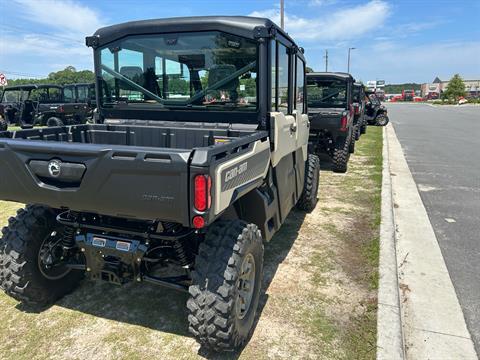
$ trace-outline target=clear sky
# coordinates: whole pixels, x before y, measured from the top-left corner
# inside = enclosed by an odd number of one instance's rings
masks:
[[[480,78],[480,0],[405,0],[397,1],[375,0],[368,1],[340,0],[286,0],[286,29],[299,45],[305,48],[308,65],[316,70],[324,70],[324,51],[329,50],[329,71],[346,71],[348,47],[355,47],[351,54],[351,72],[356,78],[365,81],[383,78],[388,83],[411,82],[431,82],[436,75],[445,80],[458,72],[465,78]],[[84,37],[91,34],[101,26],[139,19],[202,15],[249,15],[267,17],[279,23],[279,0],[196,0],[192,1],[176,0],[65,0],[0,0],[0,72],[5,72],[9,78],[34,76],[41,77],[72,64],[78,69],[92,69],[91,50],[84,46]]]

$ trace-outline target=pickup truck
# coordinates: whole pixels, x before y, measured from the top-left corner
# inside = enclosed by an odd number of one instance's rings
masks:
[[[262,285],[264,243],[271,240],[294,206],[304,211],[312,211],[316,205],[319,180],[319,158],[308,152],[309,123],[305,98],[305,59],[302,51],[288,34],[268,19],[241,17],[191,17],[130,22],[102,28],[85,40],[94,53],[98,123],[14,131],[0,133],[0,199],[29,204],[4,228],[0,254],[0,284],[7,294],[27,304],[45,305],[53,302],[76,287],[84,276],[120,285],[131,281],[151,283],[189,293],[187,308],[190,333],[205,347],[217,351],[241,348],[252,334]]]
[[[349,73],[329,72],[322,73],[307,73],[307,82],[308,112],[311,125],[310,130],[310,144],[313,153],[325,153],[331,157],[332,161],[332,168],[334,172],[346,172],[350,153],[354,152],[356,130],[354,120],[353,94],[354,80]]]

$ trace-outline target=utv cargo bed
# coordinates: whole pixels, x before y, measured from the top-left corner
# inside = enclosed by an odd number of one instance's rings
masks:
[[[189,225],[189,185],[192,172],[209,173],[209,167],[232,153],[248,148],[251,142],[267,136],[266,132],[243,130],[232,130],[228,128],[204,127],[200,125],[172,127],[170,122],[170,127],[125,125],[85,125],[25,130],[0,133],[0,161],[2,168],[0,175],[0,199],[19,202],[43,204],[56,208],[67,208],[81,212],[90,212],[113,216],[151,220],[160,219]]]

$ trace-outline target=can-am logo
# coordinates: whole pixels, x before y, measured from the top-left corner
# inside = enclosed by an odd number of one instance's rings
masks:
[[[225,172],[225,183],[229,182],[231,180],[239,175],[243,173],[247,170],[247,162],[245,162]]]
[[[56,160],[53,160],[49,162],[48,167],[49,174],[53,177],[57,177],[60,175],[61,171],[61,165],[60,161]]]

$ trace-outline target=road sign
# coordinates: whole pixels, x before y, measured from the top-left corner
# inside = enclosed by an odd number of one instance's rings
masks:
[[[6,76],[4,74],[0,73],[0,86],[7,86],[8,84],[8,82]]]

